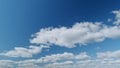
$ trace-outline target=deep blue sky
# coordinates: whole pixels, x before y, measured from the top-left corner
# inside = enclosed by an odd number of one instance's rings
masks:
[[[26,47],[31,44],[29,44],[29,40],[31,37],[31,35],[37,32],[42,28],[53,26],[52,27],[66,26],[69,27],[73,25],[74,23],[78,22],[87,21],[91,21],[93,22],[98,21],[102,21],[106,22],[109,17],[110,19],[113,15],[112,16],[111,11],[120,9],[120,5],[119,7],[120,1],[118,0],[0,0],[0,39],[0,52],[13,49],[15,47],[21,46],[22,47]],[[111,44],[112,46],[112,43],[104,42],[106,43],[94,44],[90,44],[90,46],[83,47],[79,50],[78,48],[77,50],[79,51],[83,51],[87,50],[92,53],[93,51],[94,53],[94,48],[101,45],[101,46],[103,45],[103,52],[105,50],[107,50],[104,48],[109,48],[106,46],[104,46],[106,44]],[[64,49],[57,52],[64,52],[64,50],[71,52],[72,51],[74,52],[76,49],[71,50],[71,49],[66,50],[66,48],[62,48]],[[58,47],[52,47],[54,48],[49,52],[52,53],[56,53],[56,51],[52,50],[56,48],[61,49]],[[117,42],[119,42],[118,40],[114,40],[117,46],[119,43]],[[108,23],[103,23],[106,24],[110,24]],[[110,41],[114,41],[112,40],[107,40]],[[113,50],[111,49],[107,49],[108,50]],[[93,48],[92,50],[90,49]],[[117,49],[116,47],[115,49]],[[113,49],[114,50],[114,47]],[[88,50],[89,49],[91,50]]]

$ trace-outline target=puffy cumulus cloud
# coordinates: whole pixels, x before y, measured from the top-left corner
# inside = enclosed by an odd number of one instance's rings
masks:
[[[34,38],[30,40],[31,43],[42,44],[53,44],[66,47],[71,48],[76,46],[74,45],[78,43],[85,44],[89,42],[96,41],[100,41],[104,39],[101,37],[101,35],[95,34],[93,38],[93,35],[92,38],[90,38],[92,34],[90,33],[94,32],[93,33],[99,30],[100,29],[99,25],[101,25],[97,23],[95,24],[88,22],[84,22],[86,23],[77,23],[70,28],[65,27],[55,28],[49,28],[41,29],[40,32],[36,33]],[[97,38],[97,36],[100,36],[98,39]],[[95,40],[96,37],[97,40]]]
[[[117,10],[112,12],[113,13],[116,15],[115,18],[116,22],[115,20],[114,24],[119,25],[120,23],[120,10]]]
[[[43,48],[49,48],[49,46],[42,45],[40,46],[31,46],[33,45],[29,46],[29,48],[19,47],[15,47],[14,50],[10,50],[10,51],[4,53],[0,53],[1,56],[16,57],[24,57],[28,58],[34,56],[32,55],[37,54],[41,52]]]
[[[30,40],[31,43],[40,44],[44,44],[49,45],[53,44],[66,47],[69,48],[75,47],[75,44],[85,45],[89,43],[98,42],[104,41],[105,38],[116,38],[120,37],[120,26],[110,26],[103,24],[102,24],[99,22],[91,23],[93,22],[79,22],[81,23],[77,23],[73,25],[73,26],[69,28],[65,27],[55,28],[48,28],[40,29],[40,31],[33,35],[35,36],[31,39]]]
[[[97,53],[97,57],[103,59],[120,59],[120,50],[116,50],[118,51],[113,51],[103,52]]]

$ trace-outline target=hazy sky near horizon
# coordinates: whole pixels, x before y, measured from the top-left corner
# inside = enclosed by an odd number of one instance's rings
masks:
[[[0,0],[0,54],[0,67],[3,68],[102,68],[118,68],[120,65],[120,11],[120,1],[118,0]]]

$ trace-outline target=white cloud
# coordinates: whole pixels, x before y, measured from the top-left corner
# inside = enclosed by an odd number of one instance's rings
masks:
[[[117,16],[115,16],[116,22],[115,20],[114,24],[119,25],[120,23],[120,10],[117,10],[112,12],[113,13]]]
[[[7,60],[0,60],[0,68],[14,68],[15,63],[13,62],[15,61]]]
[[[42,57],[38,59],[32,59],[24,61],[17,62],[21,64],[30,63],[51,63],[60,61],[64,61],[69,60],[67,61],[72,60],[76,61],[81,60],[87,60],[91,58],[92,57],[88,56],[86,52],[82,52],[82,53],[76,55],[72,53],[65,52],[61,54],[57,54],[47,55],[44,57]]]
[[[46,66],[43,67],[45,68],[72,68],[72,66],[71,65],[75,62],[71,61],[66,61],[61,63],[59,62],[58,62],[46,65]]]
[[[36,32],[38,33],[34,34],[34,36],[30,41],[31,43],[40,44],[44,44],[49,45],[54,44],[59,46],[63,46],[68,48],[72,48],[75,47],[75,44],[85,45],[89,43],[95,42],[99,42],[104,41],[105,38],[116,38],[120,37],[120,26],[110,26],[103,24],[102,24],[98,22],[93,23],[91,22],[79,22],[81,23],[77,23],[73,25],[73,26],[69,28],[65,27],[55,28],[48,28],[40,29],[40,32]]]
[[[22,47],[15,47],[14,50],[11,50],[7,52],[1,53],[0,54],[0,55],[4,56],[13,57],[31,57],[35,54],[37,54],[41,52],[43,48],[49,48],[50,45],[53,44],[60,46],[63,46],[68,48],[72,48],[76,46],[75,44],[85,45],[90,43],[97,42],[101,42],[105,40],[107,38],[120,38],[120,25],[119,27],[120,21],[120,10],[116,11],[113,11],[114,14],[116,14],[116,21],[114,22],[115,26],[110,26],[103,24],[99,22],[94,22],[96,23],[90,22],[82,22],[74,24],[73,26],[68,28],[69,27],[52,28],[48,28],[40,29],[40,32],[37,32],[34,36],[30,41],[31,43],[40,44],[40,46],[29,46],[28,48]],[[101,52],[97,53],[97,57],[91,58],[86,52],[82,52],[82,53],[76,55],[76,54],[65,52],[61,54],[55,54],[47,55],[44,57],[43,57],[36,59],[29,59],[21,61],[4,60],[0,60],[0,68],[116,68],[120,67],[120,50],[115,51]],[[41,45],[41,44],[45,44],[46,45]],[[46,46],[47,45],[49,46]]]
[[[21,64],[17,64],[17,68],[40,68],[42,67],[36,64],[32,63],[27,62],[29,63]]]
[[[48,55],[39,59],[40,60],[43,62],[55,62],[59,60],[70,59],[74,58],[74,54],[65,52],[62,54],[56,54]]]
[[[79,54],[75,56],[74,55],[75,59],[79,60],[83,59],[81,60],[86,59],[90,59],[91,57],[86,54],[88,53],[85,52],[83,52]]]
[[[103,33],[105,39],[106,38],[120,38],[120,26],[105,26],[104,29],[101,30],[101,33]]]
[[[41,60],[43,62],[54,62],[64,60],[71,60],[69,59],[80,60],[89,59],[91,57],[87,55],[86,52],[81,53],[77,55],[75,55],[72,53],[65,52],[62,54],[55,54],[43,57],[38,60]]]
[[[41,52],[43,48],[48,48],[48,46],[40,45],[42,46],[29,46],[29,48],[19,47],[15,47],[14,50],[10,50],[10,51],[4,53],[0,53],[1,56],[16,57],[27,57],[27,58],[31,57],[35,54],[37,54]]]
[[[87,60],[73,61],[72,60],[70,61],[59,62],[55,62],[44,65],[43,64],[43,68],[118,68],[120,65],[120,60],[100,60],[96,59],[92,60],[87,59]]]
[[[1,62],[0,67],[1,68],[119,68],[120,66],[120,60],[87,60],[73,61],[72,60],[70,61],[56,62],[46,64],[42,65],[39,63],[40,64],[33,62],[35,63],[27,62],[22,61],[22,62],[19,61],[15,62],[17,61],[4,60],[0,60],[0,64]],[[25,63],[22,63],[23,62]]]
[[[120,59],[120,50],[116,50],[118,51],[113,51],[103,52],[97,53],[97,57],[103,59]]]
[[[91,59],[89,58],[91,57],[87,55],[86,52],[81,53],[76,55],[72,53],[65,52],[62,54],[57,54],[47,55],[44,57],[42,57],[38,59],[33,59],[21,61],[16,61],[18,62],[14,61],[4,60],[0,60],[0,62],[2,65],[0,65],[0,68],[2,66],[2,68],[14,68],[14,66],[18,68],[49,68],[56,67],[56,66],[60,68],[61,68],[61,64],[63,68],[64,67],[65,68],[67,64],[69,68],[70,66],[69,65],[74,63],[74,61],[85,60]],[[42,66],[37,64],[44,64]],[[60,63],[57,61],[62,61]],[[8,65],[7,67],[5,66]]]
[[[88,59],[84,58],[86,57],[86,52],[85,52],[75,55],[72,53],[68,53],[66,52],[62,54],[55,54],[47,56],[46,55],[43,60],[43,57],[39,58],[40,59],[32,59],[20,61],[3,60],[0,60],[0,67],[3,68],[116,68],[120,67],[120,60],[118,59]],[[83,58],[79,58],[83,60],[77,60],[79,59],[75,57],[77,57],[78,56]],[[46,60],[45,59],[49,59],[50,60],[46,61],[46,63],[42,61]],[[59,60],[63,60],[61,61],[59,63]],[[87,57],[91,57],[89,56],[87,55]],[[50,61],[53,60],[55,61]],[[116,58],[115,56],[114,58]],[[68,57],[69,56],[71,57]]]

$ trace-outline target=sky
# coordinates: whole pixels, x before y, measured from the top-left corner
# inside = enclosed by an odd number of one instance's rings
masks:
[[[116,68],[120,67],[120,4],[120,0],[0,0],[0,68]]]

